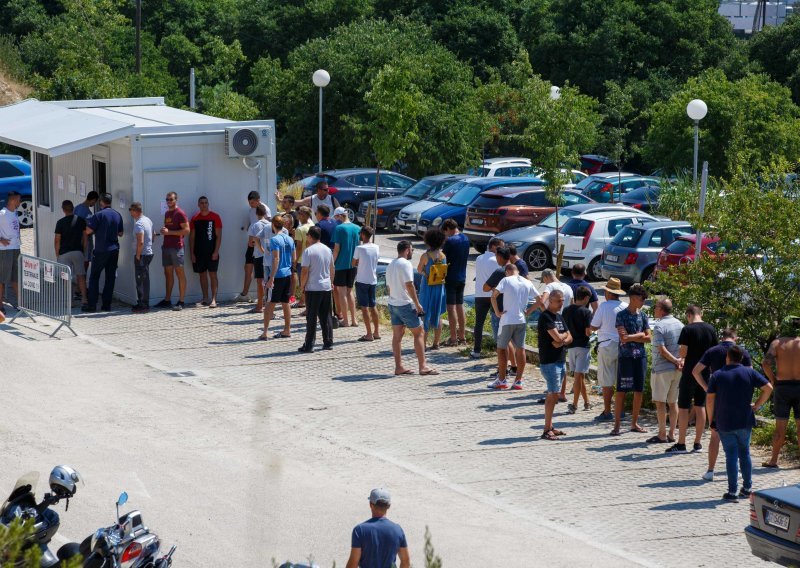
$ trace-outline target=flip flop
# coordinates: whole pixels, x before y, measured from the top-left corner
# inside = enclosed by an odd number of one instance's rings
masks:
[[[216,308],[217,306],[216,302],[212,302],[207,306],[210,308]]]
[[[656,435],[649,438],[645,441],[645,442],[649,444],[660,444],[667,443],[670,441],[667,439],[661,439]]]
[[[277,332],[271,337],[274,339],[285,338],[289,338],[292,336],[288,335],[283,335],[282,332]]]
[[[269,340],[267,339],[269,338],[265,335],[262,335],[258,337],[258,340],[263,341]]]
[[[394,373],[395,376],[404,375],[410,375],[414,374],[413,371],[409,370],[405,370],[399,373],[397,372]]]
[[[648,431],[647,430],[637,425],[637,427],[633,427],[629,430],[632,432],[639,433],[645,433]]]
[[[768,462],[763,462],[762,465],[762,467],[770,469],[779,469],[779,465],[777,464],[772,464]]]
[[[608,434],[611,436],[620,436],[620,430],[616,428],[615,428]]]
[[[376,340],[380,340],[381,338],[381,336],[377,335],[373,335],[373,339]]]
[[[365,335],[358,339],[359,342],[370,342],[374,341],[374,338],[369,338]]]
[[[423,376],[432,375],[439,375],[439,372],[435,369],[427,369],[425,370],[421,370],[419,374]]]

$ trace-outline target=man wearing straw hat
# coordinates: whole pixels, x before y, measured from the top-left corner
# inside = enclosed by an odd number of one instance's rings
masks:
[[[611,405],[614,388],[617,381],[617,374],[619,343],[619,334],[616,328],[616,317],[618,313],[626,309],[628,305],[619,299],[627,294],[622,290],[620,279],[610,278],[605,286],[601,288],[605,295],[605,301],[598,308],[593,317],[590,330],[598,332],[598,345],[597,350],[598,368],[597,372],[598,382],[602,389],[604,409],[602,413],[594,419],[598,421],[610,421],[614,419],[611,410]]]

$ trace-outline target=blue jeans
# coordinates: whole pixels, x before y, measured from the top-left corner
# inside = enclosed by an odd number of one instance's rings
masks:
[[[548,394],[559,393],[561,389],[562,383],[565,377],[565,362],[563,361],[547,364],[540,364],[540,372],[546,381]]]
[[[724,432],[719,430],[720,439],[724,450],[726,459],[726,468],[728,480],[728,492],[732,494],[736,494],[738,482],[738,470],[741,465],[743,481],[743,489],[752,489],[752,463],[750,453],[751,428],[746,428]]]
[[[490,312],[490,317],[491,327],[493,332],[493,336],[496,343],[498,339],[500,318],[496,316],[493,309],[490,309],[489,314]]]

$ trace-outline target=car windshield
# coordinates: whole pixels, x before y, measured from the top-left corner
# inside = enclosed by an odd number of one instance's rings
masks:
[[[694,247],[691,241],[681,239],[677,239],[667,246],[665,250],[671,254],[684,254]]]
[[[579,212],[568,209],[563,209],[558,212],[558,219],[559,227],[563,226],[570,218],[579,214]],[[540,227],[551,228],[556,228],[556,220],[557,214],[553,212],[536,226]]]
[[[575,189],[581,191],[585,189],[590,185],[598,181],[597,178],[590,176],[585,178],[576,184]]]
[[[435,194],[430,200],[438,202],[447,202],[451,199],[460,191],[465,187],[466,183],[462,181],[452,184]]]
[[[644,233],[644,229],[627,226],[616,235],[611,242],[611,244],[622,247],[631,248],[635,248],[641,239]]]
[[[481,186],[470,184],[465,184],[465,187],[454,196],[446,202],[450,205],[457,206],[466,206],[472,203],[480,194],[483,189]]]
[[[432,188],[434,188],[437,184],[436,182],[429,180],[420,180],[405,191],[404,196],[417,199],[424,198]]]
[[[481,166],[473,168],[469,168],[467,172],[466,171],[467,175],[474,177],[486,177],[491,169]]]
[[[587,231],[594,223],[593,221],[576,217],[575,217],[568,220],[563,226],[560,233],[570,236],[579,236],[583,237]]]

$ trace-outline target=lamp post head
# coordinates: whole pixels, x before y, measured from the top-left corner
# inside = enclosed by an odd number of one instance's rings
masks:
[[[555,101],[556,100],[560,99],[561,95],[561,89],[554,85],[550,87],[550,99]]]
[[[322,69],[317,69],[313,74],[312,78],[314,85],[320,88],[324,88],[329,84],[330,80],[330,74],[326,70]]]
[[[706,116],[708,111],[707,106],[705,102],[699,99],[694,99],[688,103],[686,108],[687,114],[691,119],[697,121],[702,120]]]

